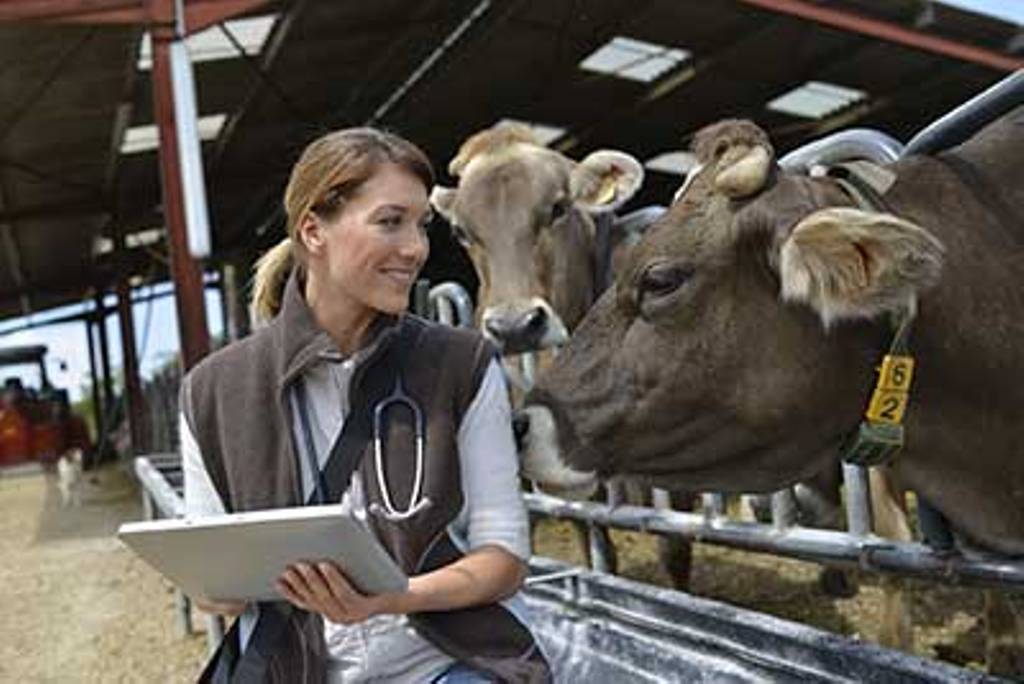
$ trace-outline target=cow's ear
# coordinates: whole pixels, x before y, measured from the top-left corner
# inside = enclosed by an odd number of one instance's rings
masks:
[[[906,305],[912,298],[938,281],[942,267],[944,248],[939,240],[919,226],[890,214],[869,212],[851,208],[829,208],[812,213],[797,224],[782,244],[778,259],[782,296],[785,300],[804,302],[816,310],[826,326],[839,319],[871,318]]]
[[[763,189],[767,183],[773,163],[772,153],[762,145],[755,144],[751,146],[742,145],[731,148],[723,157],[724,163],[715,177],[714,184],[715,188],[730,198],[739,199],[755,194]]]
[[[570,188],[573,200],[591,212],[611,211],[621,206],[635,195],[643,181],[644,174],[642,165],[630,155],[618,151],[602,150],[590,154],[583,160],[575,165],[570,175]]]
[[[457,191],[452,188],[447,188],[439,185],[435,185],[432,190],[429,199],[430,203],[434,209],[450,223],[454,222],[452,214]]]

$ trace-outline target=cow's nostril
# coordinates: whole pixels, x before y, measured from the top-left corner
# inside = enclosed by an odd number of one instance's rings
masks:
[[[541,307],[535,307],[525,315],[524,320],[526,329],[532,332],[536,332],[542,330],[547,321],[547,312]]]
[[[518,411],[513,415],[512,422],[512,427],[517,447],[521,450],[526,436],[529,431],[530,421],[529,414],[523,411]]]

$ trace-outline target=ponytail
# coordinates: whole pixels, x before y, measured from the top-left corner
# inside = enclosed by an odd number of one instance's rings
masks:
[[[295,262],[291,238],[286,237],[260,257],[256,263],[250,305],[250,313],[254,326],[266,325],[280,310],[284,289]]]

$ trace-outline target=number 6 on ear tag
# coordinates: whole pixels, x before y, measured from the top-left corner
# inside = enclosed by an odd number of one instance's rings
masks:
[[[914,359],[909,356],[886,355],[883,360],[877,384],[865,415],[871,421],[897,425],[901,424],[909,399],[909,391],[913,377]]]

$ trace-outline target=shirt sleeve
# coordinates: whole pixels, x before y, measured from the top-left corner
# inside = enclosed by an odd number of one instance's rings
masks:
[[[179,416],[179,438],[184,481],[185,512],[187,517],[198,517],[223,514],[225,510],[219,495],[207,471],[197,442],[182,412]]]
[[[477,392],[461,423],[458,436],[462,484],[466,502],[464,510],[467,521],[467,540],[470,550],[489,544],[500,546],[525,561],[530,557],[529,524],[520,489],[518,459],[511,424],[511,409],[504,377],[497,361],[492,360]]]

